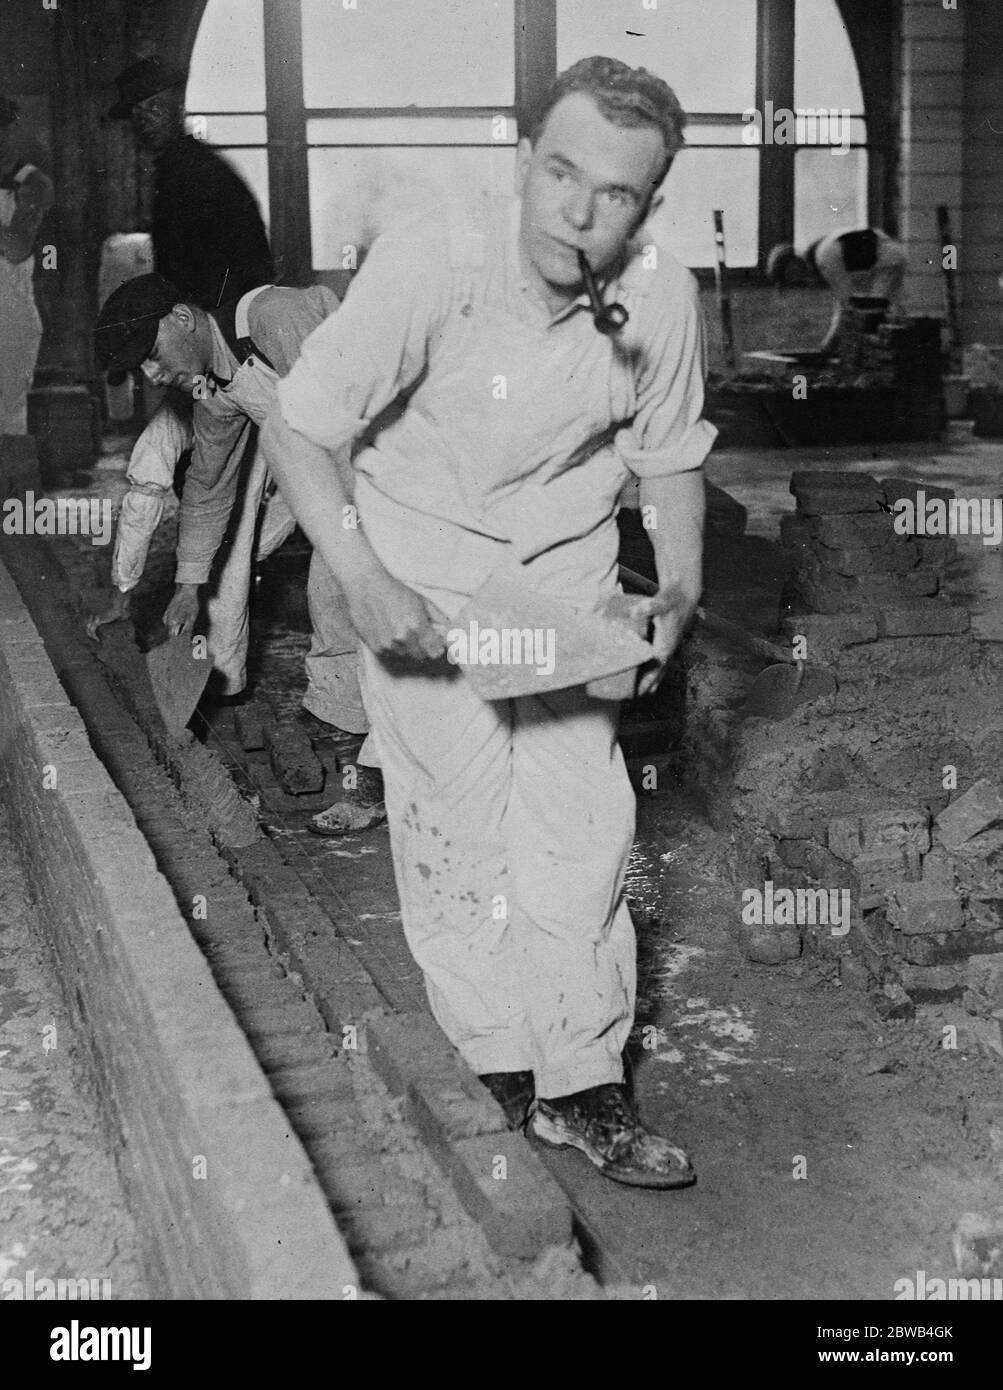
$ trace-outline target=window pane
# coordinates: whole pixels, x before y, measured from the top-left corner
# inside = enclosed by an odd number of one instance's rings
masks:
[[[855,60],[847,31],[840,15],[836,0],[797,0],[795,15],[795,105],[800,108],[829,108],[863,114],[864,104]]]
[[[683,151],[677,158],[663,187],[664,203],[650,220],[651,228],[683,264],[692,267],[708,267],[715,263],[713,210],[724,210],[727,263],[731,267],[753,266],[757,262],[759,153],[753,149],[720,149],[694,148]]]
[[[639,0],[558,0],[557,56],[560,70],[585,57],[600,54],[651,70],[671,85],[687,112],[739,112],[755,104],[755,31],[757,6],[753,0],[663,0],[656,10],[643,9]]]
[[[347,9],[335,0],[302,0],[304,87],[307,108],[486,105],[512,106],[514,99],[514,0],[360,0],[357,9]]]
[[[867,181],[867,151],[860,149],[850,150],[846,155],[834,156],[830,151],[802,149],[795,154],[795,246],[802,248],[829,231],[868,225]]]
[[[350,245],[366,250],[378,234],[403,215],[450,197],[469,199],[480,193],[509,194],[514,180],[514,148],[484,149],[457,147],[441,149],[385,148],[311,148],[308,153],[313,260],[315,270],[343,269],[343,247]]]
[[[188,112],[187,125],[190,133],[214,145],[265,145],[267,141],[267,124],[265,115],[234,116]]]
[[[313,146],[342,145],[487,145],[503,147],[517,141],[517,126],[514,116],[495,115],[490,117],[442,116],[387,117],[383,116],[328,117],[307,119],[307,144]]]
[[[264,45],[262,0],[209,0],[197,33],[186,94],[186,104],[189,110],[199,112],[226,111],[265,111]]]

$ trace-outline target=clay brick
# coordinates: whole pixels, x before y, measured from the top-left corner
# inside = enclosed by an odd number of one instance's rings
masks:
[[[919,563],[922,567],[943,570],[957,558],[957,543],[952,537],[941,537],[935,538],[917,537],[915,542],[919,557]]]
[[[947,806],[938,816],[935,823],[940,841],[949,849],[957,849],[981,832],[995,826],[1003,820],[1003,795],[998,786],[986,779],[980,779]]]
[[[822,545],[813,548],[813,552],[824,566],[844,576],[852,577],[875,574],[900,574],[911,570],[918,564],[919,550],[906,539],[882,547],[860,548],[833,548]]]
[[[780,521],[780,539],[783,546],[789,548],[799,548],[807,545],[813,540],[814,526],[808,519],[794,514],[785,514]]]
[[[320,792],[324,787],[325,769],[317,757],[307,736],[297,728],[288,724],[280,727],[266,726],[264,733],[273,771],[284,791],[294,796]]]
[[[869,514],[880,510],[884,500],[883,495],[876,485],[873,491],[860,488],[851,490],[842,488],[818,485],[804,488],[797,495],[797,515],[813,517],[826,515]]]
[[[790,492],[797,497],[807,490],[818,487],[824,487],[848,493],[863,490],[869,495],[878,490],[878,482],[873,476],[860,472],[825,470],[795,470],[792,474],[789,487]]]
[[[917,934],[911,935],[897,931],[882,922],[872,920],[867,924],[871,939],[884,952],[914,965],[929,966],[965,962],[976,957],[974,953],[994,952],[1003,942],[1003,932],[986,934],[966,928],[955,932]],[[880,918],[881,913],[875,913],[873,918]]]
[[[253,700],[235,708],[234,714],[237,736],[245,752],[265,749],[265,725],[269,714],[262,705]]]
[[[922,882],[910,882],[895,886],[887,896],[888,920],[894,928],[908,934],[950,932],[960,930],[964,925],[964,915],[960,898],[946,887]]]
[[[923,966],[903,962],[896,968],[902,985],[914,1001],[943,1001],[960,998],[964,988],[966,967],[961,963]]]
[[[994,1011],[1003,1009],[1003,952],[974,956],[968,962],[966,980],[965,1006],[969,1012],[989,1017]]]
[[[916,505],[919,491],[923,492],[926,498],[936,498],[948,501],[955,497],[955,492],[951,489],[929,483],[898,477],[889,477],[881,480],[879,485],[884,492],[889,506],[893,507],[896,500],[907,499]]]
[[[852,863],[859,885],[859,905],[863,911],[883,904],[890,883],[914,881],[920,878],[920,858],[916,851],[907,846],[900,845],[862,852],[853,858]]]
[[[820,516],[808,523],[816,538],[824,545],[836,548],[859,549],[871,547],[883,547],[896,539],[891,516],[881,511],[871,514]]]
[[[785,636],[792,642],[796,636],[803,636],[807,639],[808,659],[823,662],[829,657],[847,647],[875,641],[878,634],[876,619],[872,615],[862,613],[836,614],[803,614],[785,618],[782,627]]]
[[[926,635],[945,635],[967,632],[970,627],[970,615],[966,609],[932,600],[926,601],[920,600],[907,607],[890,607],[879,610],[877,616],[880,635],[884,637],[904,637]]]
[[[930,847],[929,816],[924,809],[895,807],[885,810],[833,817],[828,826],[828,844],[831,851],[841,859],[851,861],[861,853],[896,847],[907,847],[916,854],[924,854]]]

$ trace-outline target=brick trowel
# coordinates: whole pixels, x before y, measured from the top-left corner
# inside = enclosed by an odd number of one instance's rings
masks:
[[[184,731],[206,686],[212,667],[206,651],[204,638],[194,638],[185,634],[177,634],[146,653],[146,662],[154,698],[169,734],[176,738]]]

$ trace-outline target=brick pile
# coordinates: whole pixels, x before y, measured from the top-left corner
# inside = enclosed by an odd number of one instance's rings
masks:
[[[944,357],[941,346],[942,321],[937,318],[916,316],[903,319],[890,319],[874,324],[874,311],[849,309],[844,312],[839,341],[839,372],[853,374],[865,380],[869,386],[890,388],[893,392],[892,411],[887,437],[902,440],[938,439],[944,427],[946,414],[943,390]]]
[[[850,623],[815,624],[815,631],[826,647],[848,645],[840,634],[859,630],[875,637],[937,636],[968,631],[968,611],[937,598],[947,565],[956,557],[956,544],[950,537],[918,537],[896,533],[892,509],[899,498],[910,499],[915,507],[919,483],[891,477],[879,482],[868,474],[825,472],[795,472],[790,485],[797,502],[796,514],[781,519],[781,539],[793,561],[791,593],[805,611],[839,618],[855,614]],[[925,495],[948,501],[955,495],[950,490],[924,485]]]
[[[825,923],[740,925],[739,937],[749,959],[774,964],[808,952],[835,957],[847,983],[879,986],[875,997],[883,1011],[908,1013],[916,1001],[962,998],[986,1019],[1003,1006],[997,975],[990,979],[978,962],[1003,960],[1003,784],[991,781],[1003,743],[1000,652],[974,640],[967,610],[950,602],[941,589],[956,548],[953,539],[897,534],[890,509],[901,496],[915,501],[918,489],[948,502],[951,492],[903,479],[807,471],[791,479],[798,510],[780,523],[791,570],[788,614],[781,624],[787,641],[805,640],[807,658],[836,674],[839,690],[780,722],[748,718],[732,720],[711,810],[735,834],[738,885],[848,890],[852,907],[849,930],[833,932]]]

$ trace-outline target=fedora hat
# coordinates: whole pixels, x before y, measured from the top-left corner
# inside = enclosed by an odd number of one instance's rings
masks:
[[[135,105],[151,96],[187,81],[187,74],[182,70],[156,56],[141,59],[123,70],[115,80],[119,93],[119,100],[107,113],[110,119],[127,119]]]

